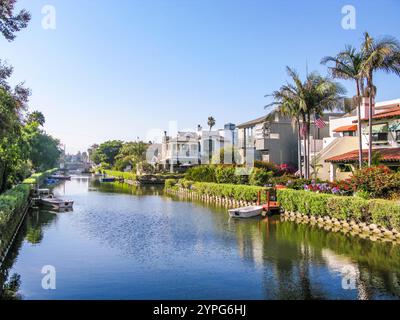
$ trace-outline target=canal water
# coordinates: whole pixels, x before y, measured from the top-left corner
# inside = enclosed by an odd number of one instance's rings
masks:
[[[153,187],[141,188],[118,184],[102,184],[82,175],[55,187],[54,193],[62,198],[75,200],[74,212],[56,213],[44,211],[33,211],[29,213],[1,270],[0,277],[3,298],[32,299],[398,299],[400,295],[400,247],[329,232],[310,226],[281,221],[279,217],[266,219],[230,220],[225,209],[198,202],[191,202],[164,195],[162,189]],[[49,285],[55,284],[55,289],[46,289]]]

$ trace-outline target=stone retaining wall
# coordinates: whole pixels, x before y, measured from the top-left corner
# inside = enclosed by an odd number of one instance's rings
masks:
[[[322,228],[328,231],[336,232],[340,232],[354,236],[356,236],[373,241],[378,241],[391,242],[395,244],[400,244],[400,233],[396,230],[390,230],[375,224],[368,224],[364,222],[358,222],[354,220],[341,220],[327,216],[322,217],[310,216],[294,212],[285,212],[282,216],[283,221],[292,221],[297,223],[308,224]]]
[[[310,216],[295,212],[284,212],[281,216],[282,221],[290,221],[303,224],[308,224],[312,226],[316,226],[332,232],[341,232],[352,236],[356,236],[373,241],[377,241],[390,242],[394,244],[400,244],[400,232],[396,230],[390,230],[375,224],[369,224],[362,222],[358,222],[354,220],[341,220],[327,216],[324,217]],[[231,198],[226,198],[207,195],[200,195],[191,190],[183,188],[177,189],[166,189],[167,193],[194,200],[200,200],[209,203],[215,203],[225,207],[228,209],[246,206],[256,205],[256,202],[239,201]]]
[[[255,202],[244,201],[238,200],[231,198],[218,197],[209,195],[200,195],[193,191],[183,188],[177,190],[173,189],[166,189],[167,193],[186,198],[186,199],[199,200],[203,201],[207,203],[215,203],[227,208],[227,209],[231,209],[240,207],[257,205],[257,203]]]

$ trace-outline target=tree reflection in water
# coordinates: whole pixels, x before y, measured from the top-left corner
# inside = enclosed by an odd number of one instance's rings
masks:
[[[20,275],[16,273],[10,275],[9,272],[12,268],[19,254],[19,252],[24,241],[26,241],[33,245],[39,244],[43,238],[43,229],[55,221],[57,217],[56,213],[48,211],[31,210],[27,215],[10,249],[6,258],[0,268],[0,300],[18,300],[22,298],[20,294],[18,293],[20,288],[21,282]]]
[[[328,293],[329,287],[324,282],[324,277],[321,273],[320,281],[315,281],[318,270],[315,265],[325,266],[334,273],[343,276],[343,268],[350,266],[356,271],[356,299],[378,299],[382,294],[400,298],[400,247],[395,245],[367,240],[340,233],[329,232],[319,228],[287,221],[281,221],[279,217],[272,217],[255,222],[250,220],[232,221],[235,227],[239,250],[242,257],[252,261],[256,264],[263,260],[264,270],[265,299],[335,299],[332,292]],[[335,293],[346,295],[341,288]],[[262,251],[254,249],[261,246]],[[272,269],[274,274],[270,275]]]

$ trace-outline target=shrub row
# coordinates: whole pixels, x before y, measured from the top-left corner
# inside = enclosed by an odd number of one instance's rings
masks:
[[[45,179],[54,173],[58,170],[57,168],[53,168],[44,172],[38,173],[33,174],[33,175],[23,181],[23,184],[26,184],[31,185],[36,184],[40,185]]]
[[[103,172],[109,176],[111,176],[117,178],[122,178],[128,180],[132,180],[132,181],[136,180],[136,175],[132,172],[126,172],[110,170],[103,170]]]
[[[261,190],[261,198],[264,202],[266,198],[266,192],[269,188],[255,186],[251,186],[231,184],[208,183],[206,182],[195,182],[184,179],[178,180],[174,179],[166,180],[165,185],[167,189],[176,188],[183,187],[181,188],[189,189],[201,195],[205,195],[221,197],[226,198],[232,198],[237,200],[248,201],[257,201],[258,197],[258,194]]]
[[[229,165],[203,165],[201,166],[193,167],[186,172],[185,177],[187,180],[199,182],[211,182],[223,184],[241,184],[259,186],[263,186],[272,182],[272,177],[274,176],[275,172],[271,170],[267,170],[268,166],[260,168],[254,167],[250,172],[244,167]],[[270,164],[268,165],[271,167],[274,165]]]
[[[30,186],[27,184],[20,184],[13,188],[0,195],[0,235],[2,232],[4,227],[13,215],[14,211],[19,210],[25,205],[28,199],[30,191]]]
[[[368,200],[357,197],[347,196],[337,196],[329,194],[315,193],[309,191],[305,191],[288,189],[277,190],[277,198],[283,208],[288,211],[293,212],[298,212],[309,215],[318,216],[328,216],[339,219],[353,219],[359,222],[373,223],[388,228],[394,228],[400,231],[400,205],[396,202],[378,199],[372,200]]]

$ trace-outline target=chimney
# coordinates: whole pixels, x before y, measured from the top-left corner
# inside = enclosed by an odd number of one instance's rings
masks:
[[[362,97],[361,108],[361,118],[368,118],[369,116],[369,98],[367,97]],[[373,99],[372,112],[372,117],[375,113],[375,102]]]

